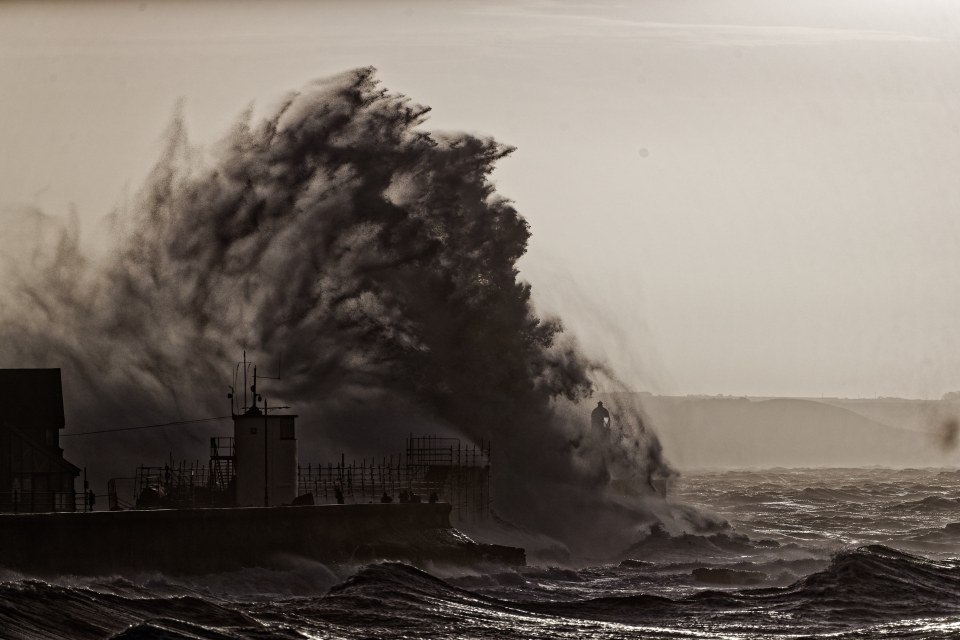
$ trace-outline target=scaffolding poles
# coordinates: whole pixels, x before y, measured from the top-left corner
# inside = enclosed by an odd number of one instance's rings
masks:
[[[486,519],[490,510],[490,442],[465,444],[456,438],[411,435],[406,441],[404,453],[350,461],[342,453],[337,463],[298,465],[298,497],[311,493],[316,504],[422,501],[441,501],[451,504],[453,521],[460,522]],[[137,508],[174,507],[179,508],[233,506],[236,473],[233,438],[211,438],[209,466],[196,462],[172,462],[162,467],[141,466],[133,479],[133,495]],[[117,494],[116,485],[109,490],[111,508],[127,507]]]
[[[489,443],[464,445],[459,439],[432,436],[414,437],[407,438],[404,454],[371,459],[364,458],[347,463],[343,454],[338,464],[298,466],[299,495],[312,494],[317,503],[350,502],[426,501],[437,500],[451,503],[454,520],[460,521],[486,518],[489,512],[490,450]]]

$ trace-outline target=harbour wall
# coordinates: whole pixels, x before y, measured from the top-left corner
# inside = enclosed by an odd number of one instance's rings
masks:
[[[0,567],[39,574],[98,574],[156,571],[179,574],[219,572],[254,566],[285,566],[297,557],[331,563],[367,562],[379,559],[399,560],[420,564],[428,562],[467,564],[485,563],[524,564],[523,549],[476,543],[452,528],[449,518],[451,506],[445,503],[367,504],[172,510],[143,510],[79,513],[0,514]]]

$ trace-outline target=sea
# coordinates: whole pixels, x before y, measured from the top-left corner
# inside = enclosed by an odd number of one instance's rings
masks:
[[[704,534],[679,534],[653,526],[623,559],[578,567],[538,561],[524,568],[421,568],[390,562],[337,568],[300,561],[283,570],[256,569],[186,578],[161,575],[37,578],[0,570],[0,638],[140,639],[473,638],[960,638],[960,470],[817,469],[686,473],[671,489],[672,498],[728,520],[731,528]]]

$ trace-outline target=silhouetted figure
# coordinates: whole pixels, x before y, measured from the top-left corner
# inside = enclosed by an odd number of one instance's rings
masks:
[[[379,501],[382,503],[391,503],[393,502],[393,498],[385,492],[384,493]]]
[[[335,489],[335,496],[337,504],[344,504],[344,495],[342,490],[340,486],[336,484]]]
[[[437,493],[436,492],[432,492],[429,496],[429,502],[432,504],[436,503],[439,501],[439,497]]]
[[[597,407],[592,411],[591,416],[592,428],[601,428],[608,427],[610,422],[610,412],[604,407],[602,402],[598,402]]]

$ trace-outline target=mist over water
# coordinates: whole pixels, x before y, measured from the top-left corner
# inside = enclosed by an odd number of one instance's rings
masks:
[[[282,378],[259,387],[272,405],[290,405],[300,416],[301,461],[324,462],[344,451],[377,454],[398,450],[407,433],[452,433],[493,442],[495,510],[507,520],[577,548],[630,542],[650,521],[679,514],[653,496],[652,484],[672,473],[638,407],[616,406],[612,430],[592,432],[582,404],[597,389],[622,390],[611,371],[581,354],[556,319],[538,317],[530,303],[530,286],[518,278],[516,263],[526,250],[530,229],[508,199],[497,194],[489,177],[496,163],[513,150],[489,138],[424,131],[427,109],[379,86],[371,67],[314,83],[288,97],[274,114],[256,122],[248,111],[208,157],[190,145],[180,118],[169,127],[167,148],[131,207],[113,217],[112,251],[98,259],[82,250],[77,227],[69,226],[29,247],[8,248],[8,285],[0,315],[2,367],[62,367],[69,427],[86,429],[120,427],[227,414],[226,388],[242,349],[271,376],[282,357]],[[208,425],[189,429],[134,432],[135,436],[72,439],[66,455],[106,476],[129,475],[136,464],[162,462],[168,452],[200,458]],[[42,213],[19,214],[24,224],[46,225]]]

